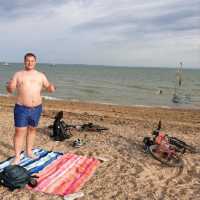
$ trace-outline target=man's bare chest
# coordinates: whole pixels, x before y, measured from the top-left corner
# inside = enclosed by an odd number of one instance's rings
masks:
[[[17,82],[17,86],[20,87],[30,87],[28,88],[36,87],[40,87],[42,86],[42,82],[40,78],[32,76],[27,77],[23,77],[23,76],[19,78]]]

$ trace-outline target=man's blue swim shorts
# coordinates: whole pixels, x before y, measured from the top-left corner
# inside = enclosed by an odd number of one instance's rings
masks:
[[[15,104],[14,111],[14,115],[15,127],[26,127],[30,126],[33,127],[37,127],[38,125],[39,120],[42,112],[42,106],[41,104],[35,107],[30,107],[18,104]]]

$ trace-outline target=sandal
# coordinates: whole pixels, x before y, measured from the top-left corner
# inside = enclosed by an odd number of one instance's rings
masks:
[[[78,138],[78,139],[75,140],[72,145],[74,147],[79,148],[87,143],[84,142],[84,141]]]

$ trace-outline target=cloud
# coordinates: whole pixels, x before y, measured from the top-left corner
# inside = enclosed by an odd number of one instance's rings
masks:
[[[103,15],[97,16],[89,21],[84,22],[74,27],[74,31],[96,31],[113,30],[124,33],[130,32],[130,34],[139,32],[139,34],[151,32],[151,33],[164,31],[184,31],[188,30],[190,31],[194,29],[199,31],[200,27],[198,21],[200,18],[199,6],[200,1],[196,2],[189,1],[192,3],[185,2],[185,6],[183,1],[179,3],[175,1],[175,3],[163,4],[153,4],[151,3],[141,4],[133,6],[129,6],[125,7],[118,5],[117,9],[113,9],[110,11],[105,9]],[[131,4],[131,0],[129,3]],[[96,12],[98,13],[102,11]]]
[[[1,21],[3,17],[5,19],[10,19],[22,17],[26,17],[38,15],[43,15],[42,11],[47,11],[55,6],[57,7],[61,6],[66,3],[66,0],[47,0],[43,1],[37,0],[14,0],[16,1],[10,0],[5,0],[7,1],[1,0],[0,3],[0,11]]]
[[[1,2],[0,7],[2,11],[7,12],[17,12],[24,9],[32,10],[36,8],[39,8],[51,5],[54,6],[60,6],[58,5],[63,4],[67,2],[64,0],[47,0],[43,1],[37,0],[14,0],[16,1],[11,0],[7,0],[5,1],[1,0]]]
[[[135,65],[171,65],[179,59],[184,58],[189,65],[199,67],[199,59],[195,56],[199,53],[200,13],[199,9],[200,0],[167,0],[163,1],[145,0],[58,0],[48,0],[44,1],[34,0],[18,0],[14,1],[9,0],[0,2],[0,29],[1,33],[0,44],[1,42],[0,52],[7,59],[19,60],[21,54],[27,50],[32,50],[39,53],[42,61],[73,63],[100,64]],[[14,52],[18,52],[17,56]]]

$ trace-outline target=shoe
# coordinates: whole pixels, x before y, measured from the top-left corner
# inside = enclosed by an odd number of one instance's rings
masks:
[[[85,144],[85,142],[78,138],[78,139],[73,142],[72,146],[78,148],[79,148]]]

